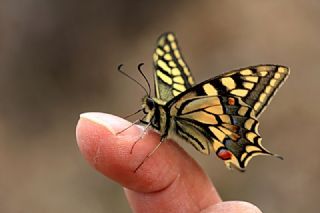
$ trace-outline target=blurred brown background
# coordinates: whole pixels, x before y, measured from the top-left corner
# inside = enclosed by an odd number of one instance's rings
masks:
[[[320,179],[319,135],[320,105],[319,94],[320,62],[320,2],[316,0],[302,1],[297,0],[269,1],[250,0],[244,1],[225,0],[189,1],[124,1],[107,1],[97,0],[87,1],[31,0],[27,1],[1,0],[0,7],[0,212],[8,213],[23,212],[130,212],[121,188],[89,167],[78,151],[75,139],[75,126],[80,112],[100,111],[123,116],[137,109],[144,93],[138,86],[121,76],[116,70],[117,64],[124,63],[126,71],[139,78],[136,69],[137,63],[146,62],[144,69],[150,79],[152,75],[151,58],[157,37],[164,31],[174,31],[177,35],[185,57],[198,82],[231,69],[263,63],[273,63],[287,65],[291,68],[291,75],[261,118],[260,132],[263,136],[265,147],[284,156],[284,162],[273,158],[260,157],[253,160],[244,174],[227,170],[221,161],[214,156],[206,157],[185,146],[206,170],[226,200],[244,200],[254,203],[265,212],[317,212],[316,206],[319,199]]]

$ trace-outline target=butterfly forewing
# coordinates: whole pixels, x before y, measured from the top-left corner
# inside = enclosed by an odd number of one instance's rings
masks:
[[[289,74],[289,70],[287,67],[276,65],[260,65],[256,66],[253,66],[233,71],[220,75],[209,81],[217,91],[218,95],[226,95],[230,94],[239,97],[246,103],[253,108],[255,113],[256,117],[259,117],[261,113],[269,103],[271,99],[277,90],[281,85]],[[205,91],[206,94],[210,94],[213,92]]]
[[[173,33],[165,33],[159,37],[156,48],[153,55],[153,59],[155,72],[155,77],[156,97],[161,100],[166,102],[172,99],[176,96],[188,89],[191,88],[194,83],[194,80],[190,72],[190,70],[185,62],[179,49],[177,41]]]

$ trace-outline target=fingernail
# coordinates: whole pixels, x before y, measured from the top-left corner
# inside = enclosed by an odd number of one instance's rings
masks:
[[[112,122],[110,121],[113,116],[111,115],[99,112],[88,112],[80,114],[80,119],[87,119],[95,123],[103,126],[109,130],[112,134],[116,134],[116,132],[111,125]],[[111,120],[115,120],[117,119],[113,119]]]
[[[107,114],[99,112],[88,112],[80,114],[80,119],[85,119],[90,120],[90,121],[95,123],[104,127],[114,135],[116,135],[118,132],[131,125],[132,124],[128,121],[119,117],[109,114]],[[134,126],[139,128],[132,128],[140,131],[142,131],[142,127],[141,129],[140,126]],[[131,131],[126,131],[126,133],[129,132]]]

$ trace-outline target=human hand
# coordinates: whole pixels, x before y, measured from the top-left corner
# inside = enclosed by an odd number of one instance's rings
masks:
[[[132,154],[130,153],[133,143],[141,136],[143,129],[136,125],[116,136],[116,133],[131,125],[128,121],[112,115],[100,113],[86,113],[81,115],[76,131],[78,147],[84,156],[92,166],[104,175],[121,184],[124,190],[130,206],[134,212],[142,213],[143,212],[151,213],[158,212],[186,212],[191,213],[195,212],[208,213],[260,213],[261,211],[256,207],[249,203],[241,201],[230,201],[222,202],[221,198],[210,180],[197,163],[181,148],[175,143],[171,141],[165,141],[155,153],[134,173],[135,169],[143,160],[148,153],[159,143],[160,139],[158,134],[150,131],[137,143],[133,150]]]

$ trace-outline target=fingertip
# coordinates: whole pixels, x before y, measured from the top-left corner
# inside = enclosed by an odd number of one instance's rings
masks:
[[[96,112],[90,112],[81,114],[76,129],[76,137],[78,146],[81,152],[89,163],[99,170],[100,166],[100,160],[104,159],[103,153],[109,156],[113,156],[118,155],[118,157],[121,157],[121,150],[126,150],[125,147],[123,149],[122,147],[128,145],[124,142],[134,139],[135,135],[139,135],[142,131],[138,126],[133,126],[120,136],[116,136],[117,133],[131,124],[131,123],[119,117],[109,114],[102,113]],[[119,151],[116,153],[114,152]]]
[[[136,173],[134,171],[137,167],[160,140],[159,135],[150,130],[143,137],[143,128],[116,116],[102,113],[83,113],[80,117],[76,130],[77,143],[81,152],[90,164],[104,175],[118,182],[125,187],[139,191],[146,191],[146,192],[159,190],[167,185],[174,177],[176,170],[171,162],[171,158],[165,157],[169,155],[165,150],[169,148],[167,143],[162,146],[152,157],[148,159]],[[138,139],[139,141],[131,154],[131,149],[133,145]],[[131,125],[132,126],[120,134],[116,134]],[[162,177],[160,182],[158,177]]]
[[[200,212],[203,213],[226,213],[224,212],[233,213],[262,213],[262,211],[256,206],[248,202],[242,201],[224,201],[226,202],[221,202],[213,205]]]

